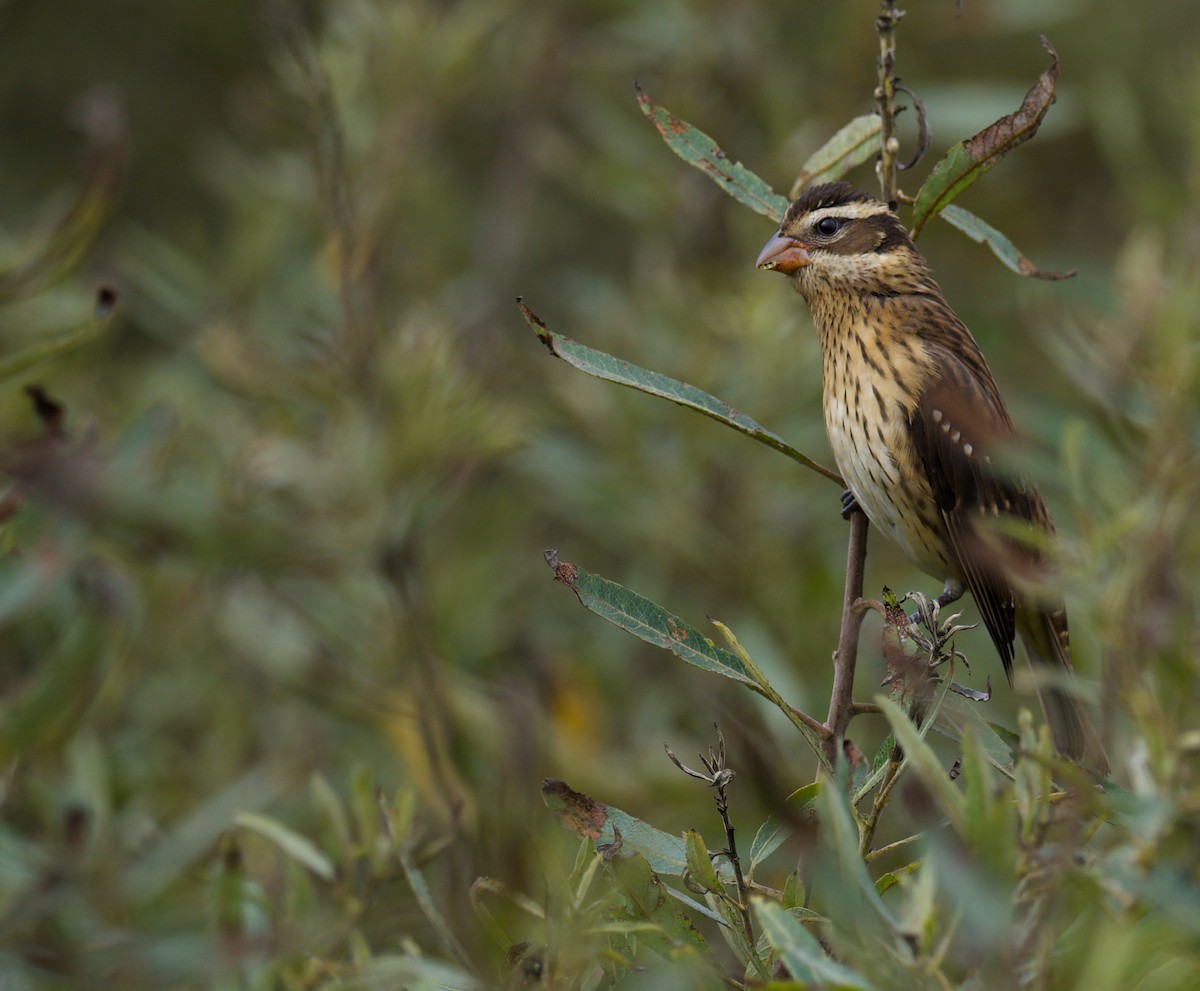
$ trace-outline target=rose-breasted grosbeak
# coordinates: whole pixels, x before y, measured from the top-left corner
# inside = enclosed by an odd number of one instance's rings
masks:
[[[1003,465],[1016,432],[988,365],[970,332],[951,308],[900,220],[883,202],[840,181],[811,188],[790,205],[779,230],[762,249],[757,267],[786,273],[810,306],[822,352],[824,417],[834,456],[855,500],[876,527],[899,544],[907,557],[925,572],[945,582],[943,606],[970,589],[1011,682],[1015,634],[1019,634],[1032,661],[1072,671],[1066,612],[1060,599],[1030,589],[1028,579],[1043,563],[1038,550],[989,520],[1011,520],[1052,533],[1051,518],[1035,487]],[[1108,772],[1105,751],[1076,697],[1061,685],[1047,684],[1039,692],[1057,750],[1099,774]]]

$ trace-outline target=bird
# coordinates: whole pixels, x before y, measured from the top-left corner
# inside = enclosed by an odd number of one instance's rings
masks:
[[[927,262],[896,213],[886,203],[842,180],[810,187],[788,206],[779,228],[759,253],[756,268],[786,274],[809,306],[821,348],[824,422],[835,459],[849,490],[843,500],[849,511],[857,503],[874,527],[893,540],[917,568],[945,584],[936,602],[943,607],[970,591],[1012,686],[1016,636],[1020,638],[1032,663],[1073,674],[1066,609],[1060,597],[1042,587],[1032,591],[1029,576],[1045,574],[1048,560],[1038,541],[1023,540],[1012,531],[1014,525],[1049,538],[1055,532],[1050,513],[1033,483],[1010,466],[1017,432],[994,377],[974,337],[945,298]],[[1066,676],[1039,685],[1040,702],[1057,752],[1099,776],[1109,773],[1105,749]]]

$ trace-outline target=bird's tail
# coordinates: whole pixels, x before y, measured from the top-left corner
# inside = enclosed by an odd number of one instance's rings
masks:
[[[1057,751],[1101,777],[1108,775],[1109,763],[1103,745],[1083,706],[1069,685],[1043,684],[1038,687],[1038,695]],[[1068,640],[1065,611],[1060,605],[1049,609],[1026,608],[1018,610],[1017,623],[1019,633],[1031,661],[1036,665],[1044,665],[1073,674]]]

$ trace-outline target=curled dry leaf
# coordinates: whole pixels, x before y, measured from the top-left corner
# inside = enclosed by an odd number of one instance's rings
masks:
[[[1057,52],[1044,36],[1040,40],[1053,60],[1030,89],[1017,110],[999,119],[970,138],[953,146],[935,167],[914,198],[912,237],[917,237],[924,225],[1009,152],[1035,135],[1051,105],[1055,102],[1059,63]]]

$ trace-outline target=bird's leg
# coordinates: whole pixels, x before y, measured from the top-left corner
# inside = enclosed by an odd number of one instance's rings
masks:
[[[934,608],[933,612],[935,616],[944,607],[960,599],[965,591],[964,585],[958,580],[951,578],[946,581],[942,592],[930,603]],[[920,612],[918,611],[908,616],[908,623],[915,626],[920,620]]]
[[[843,519],[848,520],[855,509],[860,508],[854,494],[851,489],[846,489],[842,494],[841,499],[842,507],[841,514]]]

